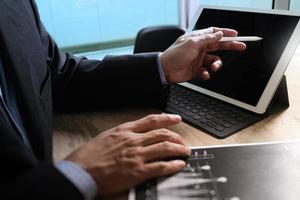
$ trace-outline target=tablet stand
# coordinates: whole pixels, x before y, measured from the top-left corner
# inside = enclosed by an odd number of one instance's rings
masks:
[[[265,114],[262,114],[268,116],[282,111],[288,108],[289,107],[289,103],[287,85],[286,76],[284,75],[281,81],[277,90],[274,95],[272,100]]]

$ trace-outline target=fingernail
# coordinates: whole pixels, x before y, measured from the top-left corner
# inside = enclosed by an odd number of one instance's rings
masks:
[[[186,162],[182,160],[175,160],[173,161],[174,165],[175,165],[179,167],[185,167],[186,166]]]
[[[181,121],[181,119],[182,119],[180,115],[172,114],[171,116],[174,120]]]
[[[204,80],[208,80],[210,78],[210,74],[206,71],[205,71],[201,74],[201,78]]]
[[[187,148],[187,151],[190,156],[191,154],[191,150],[188,146]]]
[[[182,120],[181,116],[177,115],[175,119],[178,123],[182,121]]]

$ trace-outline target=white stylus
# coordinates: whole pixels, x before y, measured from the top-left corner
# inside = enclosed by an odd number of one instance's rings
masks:
[[[239,41],[243,42],[252,41],[258,41],[263,39],[263,38],[255,36],[239,36],[235,37],[222,37],[220,40],[220,42],[224,42]]]

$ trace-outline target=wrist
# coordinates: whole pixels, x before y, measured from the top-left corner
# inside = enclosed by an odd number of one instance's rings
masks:
[[[159,58],[162,66],[163,72],[164,70],[165,77],[168,83],[169,82],[170,84],[169,74],[167,66],[166,56],[167,55],[163,52],[159,54]]]

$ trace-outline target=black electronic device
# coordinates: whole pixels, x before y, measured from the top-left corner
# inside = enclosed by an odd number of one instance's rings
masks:
[[[300,199],[300,141],[292,142],[252,144],[192,148],[192,155],[187,161],[187,165],[185,169],[179,173],[172,176],[151,180],[140,185],[130,192],[129,200],[192,200],[196,199],[217,200],[264,200],[268,199],[277,200],[296,200]]]
[[[216,73],[211,75],[210,79],[205,81],[198,77],[184,83],[171,86],[170,98],[166,109],[168,112],[181,115],[185,121],[218,138],[225,138],[238,131],[249,126],[274,113],[284,110],[289,106],[286,80],[284,73],[298,45],[300,38],[300,19],[299,14],[287,11],[262,10],[252,9],[209,6],[201,6],[191,23],[187,32],[201,30],[210,26],[215,27],[225,27],[232,28],[238,31],[240,36],[253,36],[260,39],[245,42],[247,46],[246,50],[241,52],[229,51],[208,52],[221,57],[223,64],[222,69]]]

